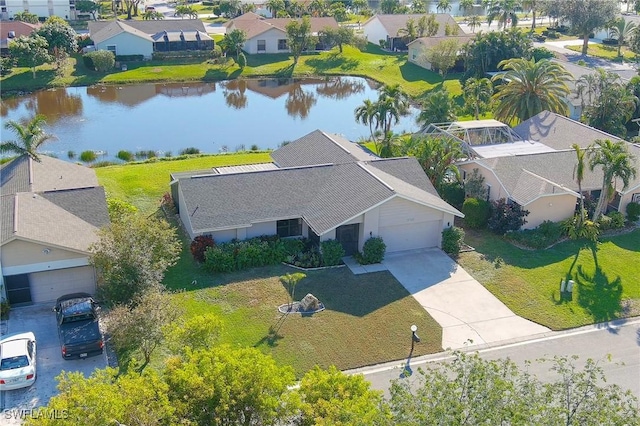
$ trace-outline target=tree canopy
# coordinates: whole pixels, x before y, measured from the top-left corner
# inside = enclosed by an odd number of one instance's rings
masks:
[[[620,13],[619,2],[616,0],[565,0],[558,2],[559,10],[559,18],[563,19],[571,24],[572,31],[583,39],[582,54],[586,56],[588,47],[589,35],[596,30],[603,28],[610,22]]]
[[[296,65],[301,54],[312,46],[314,42],[314,38],[311,33],[311,24],[308,16],[306,16],[301,20],[294,20],[288,23],[285,28],[286,30],[288,41],[288,46],[294,58],[294,66]]]
[[[38,151],[43,144],[55,138],[53,135],[45,133],[41,126],[47,123],[44,115],[37,115],[29,121],[20,122],[12,120],[6,121],[4,128],[11,131],[18,137],[18,140],[11,140],[0,143],[0,152],[5,153],[13,153],[19,155],[27,155],[35,161],[40,162]]]
[[[504,31],[492,31],[485,33],[479,32],[470,43],[468,43],[464,50],[465,63],[467,70],[465,75],[480,78],[485,77],[488,72],[498,71],[498,64],[504,60],[514,58],[529,58],[532,50],[532,41],[524,31],[515,28]]]
[[[15,38],[9,45],[10,56],[15,60],[18,66],[31,68],[34,80],[36,77],[36,67],[44,64],[50,61],[51,57],[48,52],[48,44],[46,39],[36,34],[33,34],[28,37],[22,36]]]

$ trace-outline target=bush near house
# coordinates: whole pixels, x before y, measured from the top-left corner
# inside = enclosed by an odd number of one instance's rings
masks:
[[[370,264],[380,263],[384,258],[386,250],[386,245],[381,237],[370,237],[364,244],[362,253],[358,253],[354,256],[358,262],[363,265]]]
[[[561,223],[545,221],[534,229],[521,230],[513,232],[507,232],[505,238],[522,246],[533,249],[544,249],[559,241],[562,237],[566,235],[565,231]]]
[[[613,211],[605,215],[600,216],[597,222],[601,231],[604,231],[612,229],[620,229],[624,227],[625,222],[624,215],[617,211]]]
[[[640,220],[640,203],[634,202],[629,202],[631,203],[627,204],[626,209],[627,219],[632,222],[638,221],[639,218]]]
[[[338,240],[328,240],[321,242],[321,249],[323,264],[326,266],[334,266],[342,264],[342,259],[345,255],[344,249]]]
[[[464,238],[465,234],[463,229],[458,227],[452,226],[454,227],[447,228],[442,231],[442,249],[444,252],[453,256],[457,256],[460,252],[461,248]]]
[[[491,212],[490,205],[487,201],[477,198],[467,198],[464,202],[462,208],[462,212],[465,216],[464,221],[467,226],[474,229],[479,229],[485,227]]]
[[[491,202],[491,213],[487,223],[488,228],[496,234],[503,235],[509,231],[518,231],[526,222],[525,217],[530,213],[526,210],[523,210],[520,205],[513,203],[509,203],[503,198]]]
[[[202,263],[205,261],[205,253],[208,248],[215,246],[215,242],[211,236],[196,236],[191,243],[190,250],[194,258],[197,262]]]

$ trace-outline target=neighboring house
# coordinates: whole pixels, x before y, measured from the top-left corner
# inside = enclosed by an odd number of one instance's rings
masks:
[[[90,36],[94,43],[96,50],[108,50],[119,56],[134,55],[140,55],[149,60],[154,52],[168,52],[194,50],[212,50],[214,46],[214,41],[206,32],[204,25],[200,19],[194,20],[147,20],[139,21],[135,20],[97,21],[89,22],[89,28]]]
[[[230,21],[226,25],[226,31],[229,32],[236,29],[242,30],[246,36],[246,41],[243,46],[242,50],[249,54],[266,53],[286,53],[290,51],[288,45],[288,39],[286,31],[286,25],[292,21],[300,19],[288,18],[280,18],[266,19],[256,13],[248,12]],[[332,17],[310,17],[311,33],[316,36],[323,29],[329,27],[334,29],[339,27],[337,21]],[[313,50],[324,50],[323,45],[316,45]]]
[[[0,21],[0,55],[8,55],[8,45],[12,39],[22,36],[29,36],[41,26],[41,24],[34,24],[18,21]]]
[[[431,14],[376,14],[365,22],[362,26],[362,30],[368,41],[379,46],[380,40],[384,40],[390,50],[407,50],[407,46],[398,34],[400,30],[406,28],[407,20],[412,19],[417,24],[420,19],[424,16],[428,16]],[[463,35],[464,32],[450,14],[433,14],[438,24],[438,30],[435,36],[445,37],[446,33],[446,28],[449,27],[453,34]]]
[[[96,278],[94,268],[89,265],[89,246],[98,240],[97,229],[110,224],[104,190],[98,183],[95,171],[89,168],[41,155],[41,163],[35,162],[27,156],[21,156],[1,166],[0,171],[0,188],[2,220],[0,234],[0,279],[2,286],[0,293],[13,304],[49,302],[64,294],[76,292],[96,292]]]
[[[577,155],[570,145],[576,143],[584,149],[598,139],[621,140],[616,137],[557,114],[545,111],[523,122],[513,129],[495,120],[481,120],[474,122],[451,123],[446,127],[441,125],[442,132],[458,139],[464,146],[469,159],[458,164],[464,180],[471,175],[476,168],[483,177],[489,200],[497,200],[503,198],[516,203],[529,212],[524,229],[535,228],[545,220],[560,221],[572,216],[579,201],[578,186],[574,176]],[[621,182],[616,182],[616,195],[608,207],[624,213],[626,206],[630,201],[640,201],[640,146],[629,144],[629,149],[634,156],[639,174],[623,192]],[[592,173],[587,164],[582,189],[583,193],[598,197],[602,186],[602,169],[598,166]]]
[[[278,235],[282,237],[306,237],[316,241],[335,239],[341,242],[348,255],[361,250],[365,241],[372,236],[382,236],[389,252],[440,246],[442,230],[453,225],[454,216],[462,217],[461,213],[440,198],[415,158],[380,159],[342,137],[317,130],[272,152],[273,163],[172,174],[171,190],[183,224],[191,238],[201,235],[211,235],[217,243],[236,239],[242,240],[263,235]]]
[[[51,16],[58,16],[67,20],[72,20],[76,19],[75,0],[2,0],[0,3],[0,18],[4,20],[12,19],[15,14],[26,11],[37,15],[41,18],[47,18]]]
[[[456,40],[459,44],[460,50],[470,41],[474,38],[474,35],[470,35],[462,34],[463,35],[450,36],[421,37],[407,44],[408,52],[408,61],[429,70],[435,71],[429,62],[427,56],[430,50],[437,47],[442,41],[452,39]],[[461,54],[459,50],[457,54]]]

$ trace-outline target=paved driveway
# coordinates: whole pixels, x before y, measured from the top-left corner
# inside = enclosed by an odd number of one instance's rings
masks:
[[[383,263],[394,276],[443,328],[443,340],[442,345],[444,349],[455,349],[471,345],[491,343],[549,332],[547,328],[516,315],[442,251],[438,249],[411,251],[387,254]]]
[[[64,360],[61,355],[57,332],[55,316],[52,311],[53,303],[16,308],[12,308],[8,325],[7,333],[14,333],[30,331],[34,332],[37,343],[37,379],[32,387],[4,392],[0,396],[0,410],[8,410],[33,409],[47,404],[51,396],[57,394],[55,377],[59,375],[61,371],[80,371],[87,377],[96,369],[106,368],[107,362],[105,355],[92,357],[82,360]],[[8,420],[3,415],[0,424],[9,424]]]

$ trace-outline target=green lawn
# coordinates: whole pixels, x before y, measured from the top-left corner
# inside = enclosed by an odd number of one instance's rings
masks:
[[[247,55],[248,64],[242,71],[232,60],[225,64],[212,64],[199,60],[128,62],[128,71],[115,70],[106,74],[90,71],[84,65],[79,54],[68,60],[67,67],[61,72],[56,72],[52,67],[47,65],[37,68],[36,78],[32,78],[31,69],[15,68],[12,73],[0,79],[4,93],[35,90],[48,87],[65,86],[80,86],[102,83],[118,84],[167,81],[216,81],[241,77],[245,78],[274,76],[285,77],[306,77],[324,75],[346,75],[364,77],[388,84],[400,84],[405,92],[413,96],[417,96],[442,84],[455,96],[462,93],[458,75],[452,74],[443,82],[439,75],[407,62],[407,54],[386,52],[371,43],[364,52],[346,45],[342,54],[336,49],[326,52],[301,56],[298,64],[294,68],[292,58],[285,54],[261,55]]]
[[[592,56],[609,60],[613,60],[618,59],[618,50],[616,46],[610,46],[599,44],[593,43],[589,43],[588,48],[587,55]],[[626,47],[624,45],[621,51],[625,61],[633,62],[637,56],[631,51]],[[582,46],[570,45],[564,46],[571,50],[578,52],[582,52]]]
[[[468,232],[465,241],[476,248],[476,252],[462,253],[458,261],[465,269],[517,314],[555,330],[570,328],[620,318],[640,315],[640,228],[631,233],[603,239],[596,254],[598,268],[592,252],[587,248],[582,249],[582,242],[568,241],[545,250],[531,251],[519,249],[488,232]],[[560,298],[560,280],[567,277],[575,281],[572,301]]]
[[[104,186],[108,197],[112,197],[126,201],[136,206],[145,214],[151,214],[157,209],[162,195],[170,191],[169,187],[170,173],[183,171],[200,170],[215,167],[234,165],[262,163],[272,161],[268,152],[249,152],[241,153],[198,156],[182,160],[157,161],[95,168],[100,184]]]
[[[334,364],[341,370],[393,360],[405,359],[409,354],[411,342],[410,325],[418,325],[422,342],[416,346],[413,355],[417,356],[441,351],[441,328],[389,272],[383,272],[354,276],[347,267],[309,272],[296,288],[295,293],[298,301],[308,293],[314,294],[326,307],[325,311],[304,317],[297,314],[284,316],[277,311],[278,306],[288,302],[288,293],[277,277],[296,271],[283,265],[256,269],[234,274],[213,275],[202,271],[186,250],[180,263],[170,270],[165,280],[169,288],[186,290],[175,294],[174,301],[183,308],[186,316],[208,313],[217,313],[224,323],[220,342],[242,347],[254,346],[271,355],[280,363],[293,366],[299,377],[315,365],[326,367]]]

